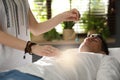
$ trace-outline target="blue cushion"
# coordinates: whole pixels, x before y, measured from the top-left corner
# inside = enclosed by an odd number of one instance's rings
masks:
[[[12,71],[5,72],[1,72],[0,75],[0,80],[45,80],[40,77],[35,76],[30,74],[24,73],[17,70],[10,70]]]

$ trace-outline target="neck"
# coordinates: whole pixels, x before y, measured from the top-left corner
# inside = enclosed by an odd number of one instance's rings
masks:
[[[81,52],[92,52],[90,48],[86,47],[80,47],[79,50]]]

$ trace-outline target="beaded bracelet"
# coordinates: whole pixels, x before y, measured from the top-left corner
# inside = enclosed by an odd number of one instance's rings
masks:
[[[35,45],[37,44],[30,41],[28,41],[24,50],[24,54],[23,58],[25,59],[26,57],[26,53],[29,53],[31,56],[33,54],[32,51],[31,47],[34,45]]]

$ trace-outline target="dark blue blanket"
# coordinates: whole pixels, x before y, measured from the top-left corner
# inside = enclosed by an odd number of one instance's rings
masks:
[[[10,70],[12,71],[5,72],[1,72],[0,75],[0,80],[45,80],[41,78],[33,75],[21,72],[17,70]]]

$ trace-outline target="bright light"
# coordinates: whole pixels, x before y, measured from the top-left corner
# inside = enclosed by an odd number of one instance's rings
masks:
[[[53,0],[52,3],[52,10],[53,14],[52,15],[54,16],[62,12],[70,9],[69,6],[69,0]]]
[[[33,5],[34,0],[28,0],[29,4],[30,4],[30,8],[33,9],[34,7],[34,3]]]
[[[80,14],[83,14],[88,8],[88,6],[89,0],[82,0],[84,1],[78,0],[72,0],[72,8],[75,8],[79,10]]]

